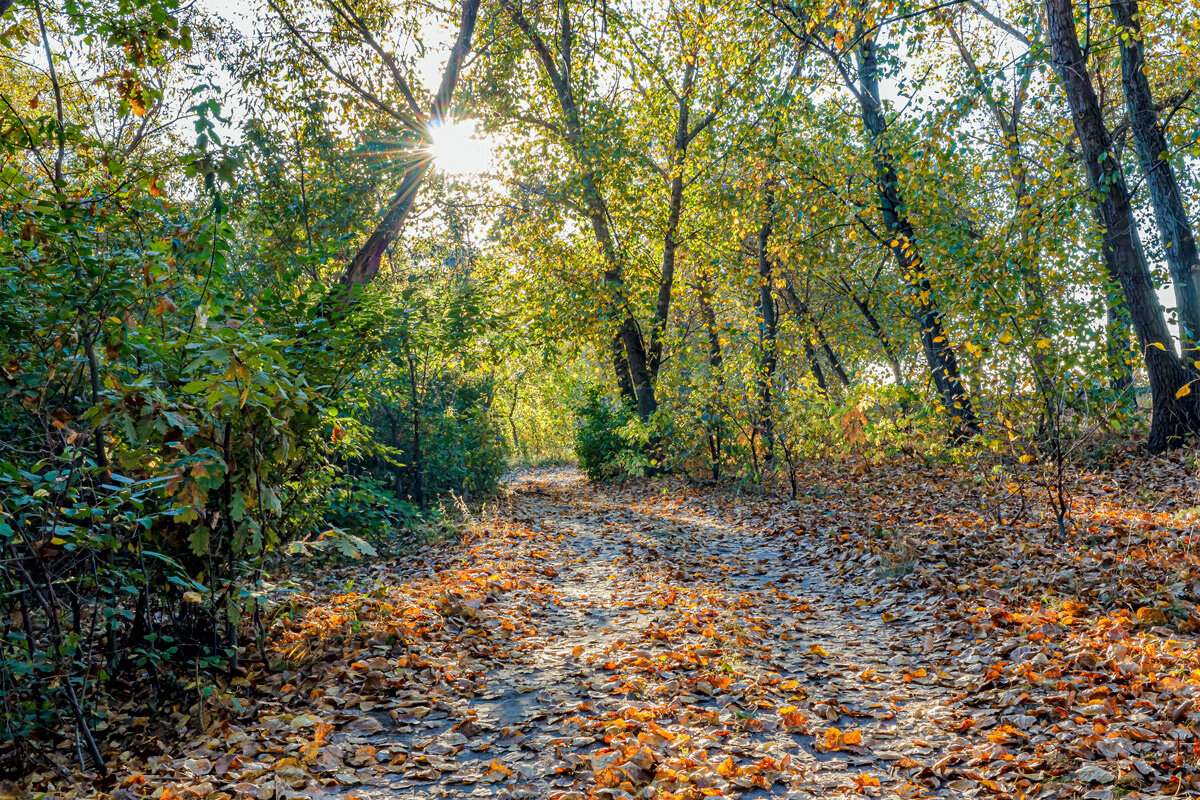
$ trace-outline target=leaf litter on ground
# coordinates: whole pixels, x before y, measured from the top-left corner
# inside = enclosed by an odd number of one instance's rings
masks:
[[[25,786],[53,797],[218,799],[495,797],[499,798],[902,797],[1145,797],[1199,795],[1196,688],[1200,683],[1196,563],[1186,507],[1195,502],[1196,485],[1179,456],[1118,458],[1106,469],[1083,474],[1072,488],[1074,528],[1064,532],[1008,483],[979,481],[977,471],[949,466],[816,462],[798,481],[806,489],[792,502],[770,489],[737,492],[666,479],[597,488],[569,470],[520,472],[503,501],[463,537],[384,564],[346,569],[314,581],[276,617],[265,653],[247,652],[223,708],[176,710],[166,733],[139,736],[127,723],[128,748],[114,753],[114,779],[90,784],[46,772]]]

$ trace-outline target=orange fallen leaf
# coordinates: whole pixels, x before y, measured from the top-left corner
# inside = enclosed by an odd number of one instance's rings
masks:
[[[879,779],[866,773],[861,773],[859,776],[851,778],[860,790],[867,788],[877,788],[881,787],[881,783]]]

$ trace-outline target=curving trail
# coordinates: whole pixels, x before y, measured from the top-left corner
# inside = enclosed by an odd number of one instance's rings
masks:
[[[394,558],[348,567],[302,569],[273,595],[265,653],[248,647],[236,675],[159,720],[110,714],[115,740],[135,743],[112,754],[109,780],[42,772],[35,792],[14,794],[0,781],[0,797],[102,800],[232,800],[497,798],[697,800],[704,797],[967,797],[1102,800],[1200,796],[1200,613],[1188,609],[1200,586],[1180,583],[1180,564],[1198,563],[1188,526],[1168,511],[1195,487],[1175,465],[1167,510],[1138,509],[1123,486],[1141,487],[1140,462],[1126,476],[1106,474],[1080,486],[1090,539],[1062,538],[1048,517],[1004,524],[983,515],[973,473],[866,468],[807,476],[799,500],[663,480],[597,488],[572,470],[530,470],[511,476],[505,495],[458,539],[420,546]]]
[[[802,797],[959,795],[952,781],[935,777],[942,754],[956,747],[955,683],[966,683],[949,655],[957,650],[932,611],[911,595],[904,599],[905,616],[892,617],[886,590],[866,572],[845,574],[813,540],[722,517],[719,508],[676,510],[660,496],[590,487],[575,471],[533,471],[513,478],[507,500],[482,527],[473,553],[487,552],[527,579],[523,587],[451,601],[467,604],[443,614],[451,633],[473,632],[488,620],[512,620],[512,637],[482,653],[463,649],[457,664],[461,677],[430,686],[438,701],[421,718],[392,713],[368,743],[393,763],[404,753],[402,768],[342,791],[366,798],[497,797],[699,797],[705,794]],[[410,577],[424,560],[399,568],[396,578]],[[959,652],[958,667],[972,670],[970,657]],[[432,567],[434,577],[455,564]],[[377,717],[390,703],[373,705]]]

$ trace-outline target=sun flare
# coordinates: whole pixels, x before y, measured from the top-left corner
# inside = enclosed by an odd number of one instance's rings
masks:
[[[447,174],[457,176],[474,176],[488,171],[492,165],[492,147],[489,138],[478,133],[476,120],[452,120],[434,124],[431,128],[431,142],[427,150],[436,168]]]

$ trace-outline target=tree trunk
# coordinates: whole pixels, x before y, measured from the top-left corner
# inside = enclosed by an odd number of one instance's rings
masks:
[[[630,398],[642,422],[647,421],[657,408],[653,381],[650,372],[647,350],[636,321],[620,296],[624,287],[623,265],[608,223],[607,210],[601,196],[597,177],[594,173],[585,176],[584,185],[589,219],[594,236],[606,266],[604,277],[606,285],[617,295],[612,302],[612,307],[622,318],[616,334],[623,350],[630,380],[626,383],[624,375],[616,364],[618,384],[626,394],[631,388],[634,395]]]
[[[762,438],[764,468],[770,468],[774,458],[774,433],[772,399],[772,387],[777,361],[776,345],[777,335],[777,319],[775,301],[773,293],[773,265],[768,248],[773,226],[774,200],[774,179],[772,175],[768,180],[764,219],[760,227],[757,238],[757,248],[759,283],[759,326],[760,360],[757,372],[758,394],[758,428]]]
[[[383,255],[397,237],[413,207],[421,185],[430,167],[428,160],[423,160],[410,166],[405,173],[388,209],[367,240],[356,253],[338,281],[343,294],[347,296],[353,287],[366,285],[373,281],[379,272]]]
[[[857,52],[859,63],[858,96],[863,124],[873,150],[872,157],[876,168],[880,209],[890,236],[890,248],[916,308],[925,357],[946,413],[952,424],[952,435],[957,440],[964,440],[976,434],[979,428],[969,395],[963,384],[956,356],[944,329],[942,313],[933,296],[931,283],[918,250],[915,234],[905,212],[899,185],[899,178],[884,140],[886,126],[881,107],[878,82],[878,61],[874,38],[864,34]]]
[[[905,382],[900,362],[893,349],[890,341],[877,318],[874,314],[867,300],[861,299],[856,294],[851,294],[851,299],[859,310],[871,329],[873,335],[880,344],[886,358],[893,373],[896,385],[903,385]]]
[[[812,375],[818,386],[822,394],[828,394],[827,382],[813,343],[811,337],[805,334],[802,339],[804,351],[809,364]]]
[[[709,352],[708,357],[710,367],[713,371],[716,378],[723,384],[723,378],[720,370],[723,358],[717,327],[715,312],[712,302],[711,293],[707,277],[702,277],[698,293],[702,319],[708,339]]]
[[[412,481],[413,500],[420,509],[424,510],[425,506],[424,485],[424,471],[421,436],[420,390],[414,357],[410,353],[407,357],[410,380],[410,401],[412,405],[412,462],[410,466]]]
[[[784,293],[800,326],[811,325],[827,361],[834,374],[838,376],[839,383],[850,390],[850,376],[846,372],[833,348],[809,306],[797,295],[790,279],[784,278]],[[805,335],[805,350],[812,347],[811,339]],[[824,387],[822,379],[817,381],[823,391]],[[808,361],[812,361],[811,355]],[[816,376],[816,370],[812,375]]]
[[[1116,24],[1124,29],[1117,40],[1121,53],[1122,79],[1136,151],[1150,197],[1173,284],[1179,321],[1182,358],[1185,367],[1193,367],[1200,356],[1200,256],[1169,158],[1170,154],[1145,70],[1144,48],[1137,0],[1112,0],[1110,6]]]
[[[617,334],[624,351],[628,374],[633,386],[635,406],[639,417],[645,423],[657,409],[657,405],[653,383],[648,367],[644,343],[635,321],[631,316],[625,316]]]
[[[1019,68],[1018,89],[1012,101],[1011,113],[996,100],[973,55],[951,24],[948,29],[974,81],[977,92],[991,110],[998,132],[1003,138],[1003,147],[1011,178],[1015,213],[1012,227],[1021,233],[1014,257],[1010,257],[1021,277],[1025,305],[1029,318],[1033,320],[1032,341],[1036,343],[1049,336],[1052,329],[1043,283],[1039,272],[1040,249],[1030,256],[1031,233],[1037,229],[1041,214],[1028,190],[1028,171],[1021,155],[1019,119],[1032,75],[1033,63],[1027,63]],[[1045,351],[1036,345],[1030,349],[1029,357],[1043,405],[1043,429],[1053,415],[1055,387]],[[1028,47],[1031,42],[1019,36]]]
[[[629,369],[620,335],[614,334],[611,341],[612,349],[612,362],[619,392],[627,408],[632,412],[637,413],[637,396]]]
[[[831,368],[843,386],[848,388],[851,382],[817,320],[806,302],[800,300],[789,279],[784,278],[783,290],[797,320],[802,327],[811,326]],[[821,375],[819,362],[815,360],[816,353],[810,338],[805,334],[804,343],[807,356],[813,369],[814,375],[823,392],[826,388],[823,373]]]
[[[1177,357],[1140,243],[1124,174],[1114,156],[1110,134],[1104,124],[1101,110],[1078,40],[1071,0],[1045,0],[1049,34],[1054,53],[1054,62],[1066,94],[1085,161],[1089,183],[1102,220],[1103,243],[1111,257],[1106,260],[1124,294],[1133,327],[1144,356],[1153,398],[1153,416],[1148,443],[1151,452],[1159,452],[1181,445],[1187,436],[1200,430],[1196,399],[1200,392],[1176,396],[1189,383],[1190,375]]]

